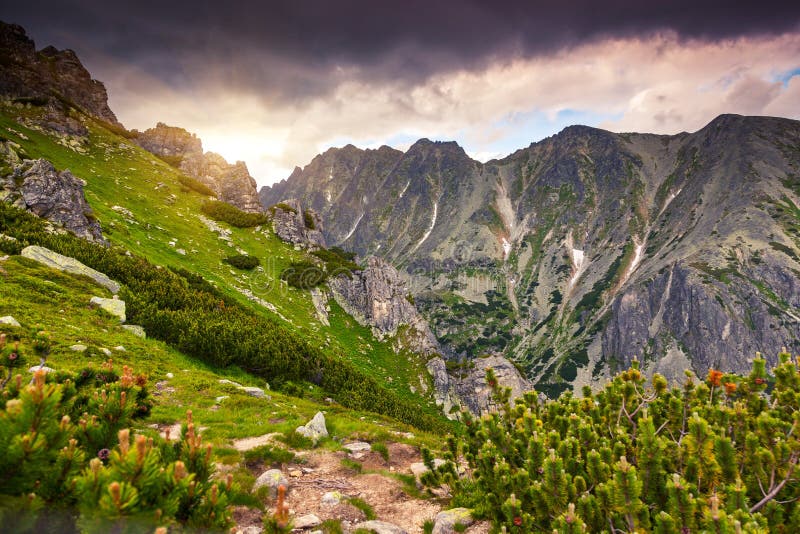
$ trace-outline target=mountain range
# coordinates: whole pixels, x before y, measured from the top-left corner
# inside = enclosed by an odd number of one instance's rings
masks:
[[[551,393],[602,381],[637,357],[647,370],[680,379],[686,367],[702,374],[713,368],[744,372],[753,353],[784,345],[797,353],[800,345],[800,122],[789,119],[722,115],[697,132],[666,135],[612,132],[576,125],[501,159],[481,163],[470,158],[458,144],[421,139],[404,152],[387,147],[366,151],[350,145],[326,151],[282,181],[259,192],[264,206],[294,197],[322,214],[326,241],[365,256],[377,254],[400,268],[407,278],[416,302],[452,360],[468,360],[486,353],[504,354],[522,365],[538,388]]]

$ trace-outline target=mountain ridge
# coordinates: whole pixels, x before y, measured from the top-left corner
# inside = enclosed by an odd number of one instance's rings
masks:
[[[403,153],[386,153],[382,159],[369,152],[348,149],[346,167],[335,150],[329,150],[279,184],[259,191],[265,206],[282,196],[301,199],[326,219],[326,240],[364,255],[378,254],[404,270],[419,304],[452,357],[475,357],[482,351],[506,354],[525,364],[531,377],[557,390],[606,377],[615,357],[622,366],[634,356],[650,360],[650,366],[678,378],[678,360],[702,372],[714,364],[743,371],[748,353],[768,350],[768,343],[798,347],[798,338],[792,323],[797,316],[798,252],[796,207],[800,202],[796,185],[800,122],[790,119],[722,114],[697,132],[672,135],[618,133],[577,124],[498,160],[481,163],[469,158],[456,143],[420,140]],[[712,316],[718,324],[702,326],[712,334],[698,332],[678,316],[667,316],[674,324],[664,327],[656,304],[634,313],[620,303],[643,299],[631,288],[645,286],[659,271],[672,273],[687,292],[682,302],[670,302],[674,310],[691,301],[689,295],[703,294],[706,318],[691,316],[691,321],[701,325]],[[482,312],[474,306],[496,306],[502,316],[487,329],[476,321]],[[759,321],[743,320],[738,302],[748,302]],[[638,320],[654,335],[625,336]],[[474,318],[462,321],[445,317],[456,310]],[[730,271],[740,284],[733,284],[719,270]],[[714,351],[732,354],[721,359],[710,356]],[[382,172],[371,174],[363,170],[377,165]],[[709,337],[715,338],[706,350],[701,343]],[[740,336],[738,343],[717,340]],[[589,336],[586,329],[600,329]]]

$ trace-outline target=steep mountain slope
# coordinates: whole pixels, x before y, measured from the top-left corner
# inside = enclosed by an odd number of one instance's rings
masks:
[[[405,268],[416,300],[453,356],[474,357],[485,351],[515,356],[541,388],[552,393],[598,379],[637,356],[649,367],[678,378],[687,365],[702,373],[712,366],[743,372],[752,353],[782,346],[800,349],[800,257],[798,168],[800,164],[800,122],[784,119],[725,115],[696,133],[671,136],[613,133],[582,126],[573,127],[500,160],[483,164],[470,160],[458,145],[420,140],[404,154],[390,150],[331,149],[285,181],[260,191],[265,206],[282,197],[299,197],[327,218],[326,239],[362,254],[378,254]],[[369,183],[372,191],[353,200],[351,190],[364,190]]]

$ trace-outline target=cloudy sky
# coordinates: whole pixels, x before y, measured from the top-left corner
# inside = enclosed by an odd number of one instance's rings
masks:
[[[106,83],[112,108],[128,128],[146,129],[159,121],[196,131],[206,147],[232,160],[244,160],[261,186],[278,181],[328,147],[351,143],[366,148],[386,144],[404,149],[420,137],[458,141],[470,155],[483,161],[507,154],[578,122],[617,131],[672,133],[697,130],[720,113],[774,115],[800,119],[800,2],[762,0],[755,2],[680,0],[666,2],[577,0],[541,1],[425,0],[150,1],[62,0],[53,3],[29,0],[0,8],[0,19],[23,25],[40,48],[49,44],[76,50],[94,77]]]

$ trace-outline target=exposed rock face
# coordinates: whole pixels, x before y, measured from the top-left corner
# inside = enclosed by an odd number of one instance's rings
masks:
[[[235,206],[244,211],[253,212],[263,211],[257,192],[255,180],[250,175],[245,163],[241,161],[231,164],[218,154],[211,152],[203,152],[202,143],[196,135],[178,127],[169,126],[163,123],[159,123],[154,127],[138,134],[136,141],[141,147],[175,165],[188,175],[200,181],[213,190],[218,198]]]
[[[93,79],[72,50],[61,51],[49,46],[37,52],[34,43],[26,34],[24,29],[17,25],[0,22],[0,60],[3,66],[3,73],[0,77],[0,94],[20,101],[45,108],[48,116],[45,120],[47,126],[63,133],[83,134],[86,128],[69,115],[70,107],[117,126],[121,126],[108,105],[106,89],[102,83]]]
[[[86,276],[92,279],[101,286],[105,287],[114,294],[118,293],[120,289],[119,284],[110,279],[104,274],[94,270],[73,258],[56,253],[44,247],[32,245],[22,249],[21,256],[38,262],[49,267],[66,272]]]
[[[499,386],[510,388],[512,401],[527,391],[533,390],[533,385],[521,375],[517,368],[506,358],[499,356],[490,356],[473,360],[474,365],[468,371],[454,379],[456,392],[469,410],[475,413],[484,413],[491,408],[491,390],[486,380],[486,370],[490,368],[493,370]]]
[[[397,270],[383,259],[373,256],[368,259],[365,270],[353,273],[352,277],[341,275],[331,280],[330,285],[337,303],[361,324],[371,326],[375,335],[380,339],[400,334],[401,342],[416,351],[425,354],[432,354],[440,352],[440,348],[427,323],[411,302],[409,290]],[[401,333],[401,326],[405,328]]]
[[[746,371],[755,351],[763,352],[771,364],[781,346],[800,352],[800,247],[796,214],[800,199],[800,122],[786,119],[724,115],[695,133],[673,135],[619,134],[577,125],[501,159],[482,164],[472,160],[455,144],[420,140],[404,153],[390,149],[360,150],[352,146],[329,150],[279,184],[260,192],[265,204],[290,196],[320,212],[326,221],[325,238],[363,256],[375,254],[403,267],[418,306],[448,353],[474,358],[484,354],[502,354],[524,364],[537,389],[550,395],[605,379],[611,371],[638,356],[648,370],[661,370],[670,378],[681,378],[686,366],[703,376],[711,365],[726,371]]]
[[[327,247],[323,232],[322,219],[314,210],[306,209],[295,199],[287,199],[270,207],[273,217],[273,229],[278,237],[287,242],[314,249]]]
[[[105,243],[100,225],[94,217],[92,210],[85,199],[82,182],[67,170],[58,173],[49,161],[42,159],[24,161],[15,167],[13,174],[5,178],[0,178],[0,199],[10,202],[37,215],[61,226],[79,237],[96,242]]]
[[[138,134],[136,138],[136,143],[146,150],[158,156],[167,158],[172,157],[182,158],[188,155],[203,155],[202,141],[195,135],[182,128],[170,126],[160,122],[156,126]]]

